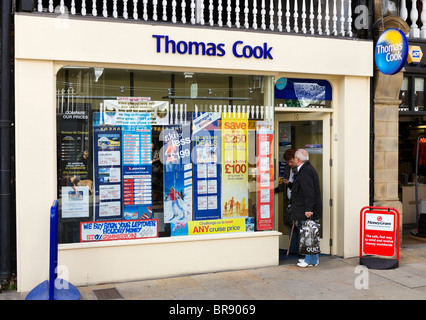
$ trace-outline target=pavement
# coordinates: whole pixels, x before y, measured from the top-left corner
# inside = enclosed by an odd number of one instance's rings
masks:
[[[251,269],[219,272],[121,283],[113,283],[82,287],[78,287],[82,300],[159,300],[173,302],[184,300],[190,301],[198,300],[209,301],[220,300],[221,302],[233,300],[247,301],[264,300],[412,300],[426,300],[426,240],[411,239],[405,244],[401,245],[399,267],[395,269],[382,270],[368,269],[364,266],[360,266],[358,257],[344,259],[339,257],[331,256],[321,256],[319,266],[309,268],[301,268],[297,266],[297,257],[280,255],[280,264],[276,266]],[[27,294],[14,291],[4,291],[0,296],[0,300],[24,300]]]

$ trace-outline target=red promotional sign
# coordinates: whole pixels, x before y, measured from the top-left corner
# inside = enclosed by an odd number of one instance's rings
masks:
[[[399,261],[399,214],[394,208],[370,207],[364,207],[361,211],[361,227],[360,250],[360,256],[364,255],[372,255],[392,257],[396,254]]]
[[[269,230],[273,229],[273,164],[272,154],[273,146],[273,122],[269,121],[257,121],[257,151],[256,155],[257,185],[257,230]]]

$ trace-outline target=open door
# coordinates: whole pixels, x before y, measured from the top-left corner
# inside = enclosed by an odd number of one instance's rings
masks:
[[[323,204],[323,215],[320,221],[321,226],[320,233],[321,253],[330,254],[330,201],[331,177],[330,156],[331,152],[330,147],[330,114],[326,112],[291,112],[281,113],[275,112],[275,187],[282,181],[283,170],[286,164],[283,155],[286,149],[292,148],[296,150],[301,148],[306,149],[309,153],[309,159],[319,175]],[[287,250],[288,246],[290,229],[284,222],[283,216],[285,201],[285,194],[281,192],[275,195],[275,224],[277,228],[282,234],[280,238],[280,249]]]

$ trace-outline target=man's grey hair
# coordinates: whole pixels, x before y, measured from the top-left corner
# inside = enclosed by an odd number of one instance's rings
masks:
[[[304,162],[308,160],[309,160],[309,153],[304,149],[298,149],[295,153],[295,157],[299,158],[300,160],[300,161]]]

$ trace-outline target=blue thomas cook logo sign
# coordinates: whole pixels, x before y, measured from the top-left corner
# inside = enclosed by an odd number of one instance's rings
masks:
[[[376,65],[381,72],[388,75],[392,75],[398,73],[404,66],[407,60],[408,52],[408,42],[406,37],[403,32],[397,29],[392,28],[383,32],[379,38],[376,45],[375,50],[375,57]]]

